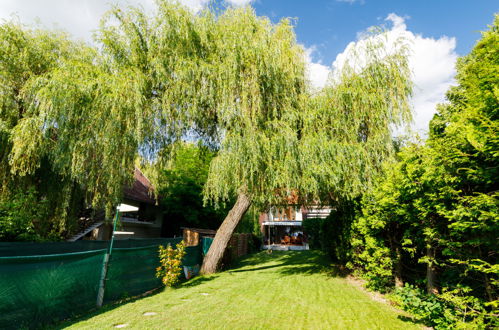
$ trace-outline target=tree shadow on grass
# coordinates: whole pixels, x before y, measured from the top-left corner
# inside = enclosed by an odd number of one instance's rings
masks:
[[[254,268],[250,268],[231,270],[230,269],[226,272],[230,273],[234,273],[249,272],[258,271],[263,270],[270,269],[278,267],[282,267],[282,264],[278,264],[276,265],[271,265],[259,267]]]
[[[87,311],[81,315],[75,315],[69,319],[55,323],[51,325],[50,324],[40,327],[40,329],[63,329],[72,325],[89,319],[99,315],[113,310],[117,308],[126,304],[131,303],[136,301],[147,297],[151,297],[161,293],[164,291],[164,287],[154,289],[140,295],[120,300],[114,302],[110,302],[104,305],[99,309],[94,309]]]
[[[90,310],[86,312],[82,315],[75,315],[69,319],[64,321],[59,322],[52,324],[48,324],[40,327],[40,329],[63,329],[69,326],[89,319],[99,315],[113,310],[128,303],[132,303],[136,301],[147,297],[151,297],[164,292],[165,288],[161,287],[147,292],[143,294],[136,296],[105,304],[102,308]],[[181,283],[180,285],[173,289],[187,288],[199,285],[205,283],[214,279],[218,277],[218,275],[213,275],[209,276],[199,276]]]
[[[215,274],[214,275],[200,276],[195,277],[191,279],[186,282],[182,283],[179,287],[180,288],[186,288],[193,287],[198,285],[203,284],[219,277],[219,275]]]
[[[294,275],[298,274],[305,275],[311,275],[319,273],[323,273],[329,276],[340,277],[345,277],[348,273],[342,268],[332,264],[326,255],[319,251],[310,250],[308,251],[274,251],[270,253],[266,251],[251,255],[238,261],[231,270],[228,270],[229,273],[233,273],[259,271],[275,268],[281,268],[276,271],[282,275]]]
[[[421,321],[409,316],[405,315],[398,315],[397,318],[402,321],[408,323],[410,323],[420,325],[426,327],[428,327],[428,325]]]

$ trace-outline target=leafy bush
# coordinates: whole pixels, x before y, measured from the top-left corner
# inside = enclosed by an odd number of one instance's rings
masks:
[[[424,291],[412,285],[406,284],[403,288],[398,288],[395,292],[395,300],[404,310],[412,314],[417,319],[421,321],[427,325],[445,329],[451,325],[444,317],[444,304],[434,295],[428,295],[424,293]]]
[[[355,274],[358,275],[366,280],[366,287],[370,289],[379,291],[384,293],[390,290],[394,283],[393,272],[393,262],[390,256],[389,249],[383,246],[376,240],[370,237],[369,237],[364,241],[355,238],[352,242],[352,245],[356,252],[352,261],[347,263],[347,268],[354,271]]]
[[[349,201],[345,200],[340,203],[332,210],[325,223],[328,227],[327,235],[327,241],[328,247],[326,251],[331,256],[334,261],[344,265],[351,261],[352,255],[352,224],[358,211],[359,204],[357,200],[353,200]]]
[[[477,298],[469,294],[471,289],[464,287],[459,287],[453,290],[444,289],[442,294],[434,295],[427,294],[422,290],[414,286],[406,284],[403,288],[399,288],[395,291],[394,300],[406,311],[425,324],[436,329],[475,329],[493,328],[497,326],[497,319],[494,312],[488,311],[484,303]]]
[[[162,282],[165,286],[170,287],[175,286],[179,282],[179,278],[181,274],[182,270],[181,264],[182,260],[186,253],[185,250],[185,245],[183,241],[177,244],[175,249],[169,244],[165,247],[160,244],[159,250],[160,266],[156,270],[156,277],[161,278]]]
[[[37,194],[34,188],[31,188],[26,191],[19,191],[3,197],[0,201],[0,241],[37,241],[42,240],[45,233],[43,226],[46,223],[49,216],[48,207],[48,203],[46,199],[39,199]]]
[[[248,253],[255,253],[260,251],[261,250],[262,242],[262,234],[258,235],[253,234],[249,237],[248,242]]]

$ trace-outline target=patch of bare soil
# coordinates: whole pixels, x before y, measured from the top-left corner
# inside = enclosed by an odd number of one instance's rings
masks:
[[[367,294],[369,297],[375,301],[383,303],[389,305],[394,308],[398,311],[403,312],[396,308],[394,304],[382,294],[378,292],[366,290],[365,285],[366,281],[351,275],[346,275],[345,279],[348,283],[357,287]]]

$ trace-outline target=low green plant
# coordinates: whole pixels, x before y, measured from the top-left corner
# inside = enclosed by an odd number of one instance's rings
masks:
[[[397,289],[394,296],[396,302],[406,311],[425,324],[437,328],[448,328],[451,324],[444,317],[444,304],[434,295],[428,295],[422,290],[410,284],[406,284],[405,286]]]
[[[452,290],[444,288],[441,294],[434,295],[430,295],[413,285],[406,284],[405,286],[396,290],[392,298],[397,303],[406,311],[410,313],[418,320],[429,326],[439,329],[484,329],[497,327],[497,322],[495,313],[488,310],[483,302],[470,294],[471,289],[466,287],[458,287]]]
[[[459,286],[456,288],[451,290],[446,288],[443,289],[442,293],[438,295],[439,299],[445,303],[444,317],[452,322],[452,328],[459,329],[467,329],[474,328],[481,329],[486,328],[495,329],[499,328],[498,311],[497,300],[490,303],[485,303],[480,299],[471,294],[471,288]]]
[[[176,285],[179,281],[180,276],[182,271],[181,262],[182,264],[182,258],[186,255],[185,249],[185,245],[183,241],[177,244],[175,249],[169,244],[165,247],[162,245],[159,246],[159,250],[160,266],[156,270],[156,277],[160,278],[163,284],[168,287],[172,287]]]

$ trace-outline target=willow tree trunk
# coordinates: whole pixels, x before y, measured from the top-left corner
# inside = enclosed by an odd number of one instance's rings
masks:
[[[233,233],[236,227],[248,209],[251,204],[250,198],[245,193],[239,193],[236,203],[230,211],[217,231],[213,242],[208,252],[203,261],[201,272],[203,274],[211,274],[216,272],[225,251]]]

